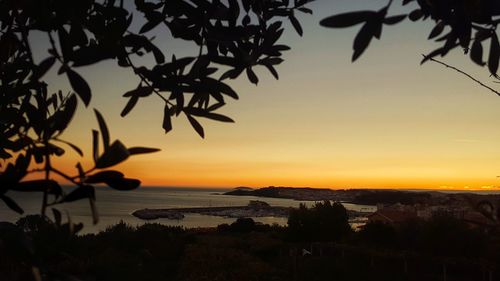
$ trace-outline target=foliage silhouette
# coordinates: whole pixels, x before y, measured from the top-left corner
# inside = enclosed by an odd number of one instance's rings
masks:
[[[364,241],[368,241],[369,243],[382,248],[389,248],[395,241],[396,233],[394,227],[391,225],[378,222],[370,223],[365,224],[359,234]]]
[[[352,232],[352,230],[348,222],[348,216],[347,211],[342,204],[337,202],[324,201],[322,202],[316,202],[310,209],[301,203],[298,209],[292,209],[288,218],[288,229],[291,240],[304,241],[337,241],[344,238]]]
[[[218,231],[221,232],[248,233],[256,229],[256,225],[255,221],[251,218],[238,218],[237,220],[229,225],[227,224],[222,224],[217,226]]]
[[[160,280],[164,279],[173,280],[178,267],[179,260],[185,246],[191,239],[184,229],[156,224],[148,224],[137,227],[132,227],[121,222],[97,234],[79,235],[69,235],[45,217],[34,215],[18,221],[17,225],[27,227],[28,232],[24,233],[18,228],[13,228],[15,232],[2,229],[0,233],[0,238],[4,239],[8,235],[17,235],[9,240],[32,244],[36,249],[34,262],[42,266],[43,280],[89,280],[90,275],[92,280]],[[0,269],[2,280],[22,281],[34,279],[29,274],[30,270],[29,263],[19,245],[1,244],[0,249],[2,256],[0,263]],[[23,242],[22,235],[29,240]]]
[[[75,3],[59,0],[26,1],[0,0],[0,82],[0,116],[1,120],[0,141],[0,197],[5,204],[18,213],[24,210],[6,194],[8,190],[39,192],[44,194],[41,214],[46,215],[46,207],[87,198],[94,213],[94,223],[98,218],[95,209],[95,184],[105,184],[115,189],[126,190],[138,188],[140,180],[126,178],[121,172],[108,169],[126,160],[131,155],[155,152],[155,148],[127,147],[119,140],[112,141],[102,114],[95,109],[99,130],[92,130],[94,167],[86,169],[78,162],[75,175],[68,175],[52,165],[51,158],[65,156],[65,149],[59,145],[66,145],[83,157],[83,150],[62,138],[78,107],[78,98],[87,108],[92,103],[92,84],[79,74],[80,67],[112,59],[120,67],[130,69],[140,80],[138,86],[122,95],[129,100],[120,115],[126,116],[142,98],[157,96],[164,104],[163,130],[168,133],[172,128],[172,117],[184,114],[201,138],[206,134],[197,119],[201,117],[221,122],[234,122],[231,118],[215,112],[230,98],[237,99],[238,95],[226,81],[239,77],[244,71],[251,83],[258,84],[258,78],[254,71],[255,67],[264,66],[278,79],[275,66],[282,62],[281,53],[291,48],[278,42],[283,32],[281,18],[288,19],[299,34],[303,32],[296,16],[297,12],[312,13],[304,6],[312,0],[282,1],[231,0],[226,2],[201,0],[153,1],[137,0],[126,7],[123,1],[79,1]],[[166,27],[173,38],[185,41],[196,47],[197,56],[177,58],[174,54],[168,62],[163,51],[158,48],[149,34],[159,25]],[[73,91],[48,94],[48,85],[52,82],[43,80],[47,72],[56,67],[58,75],[66,76]],[[46,34],[50,47],[47,54],[34,54],[30,44],[34,33]],[[53,178],[54,173],[79,187],[68,195]],[[154,58],[154,65],[142,65],[141,57],[147,54]],[[30,173],[43,173],[40,180],[24,180]],[[134,32],[134,24],[141,24],[139,32]],[[41,62],[35,63],[37,55],[42,57]],[[165,32],[158,34],[171,39]],[[140,21],[133,21],[133,17],[139,17]],[[49,202],[49,195],[55,198]]]
[[[266,67],[275,78],[279,78],[276,68],[282,61],[282,53],[291,48],[278,42],[283,32],[282,19],[290,21],[297,33],[302,34],[302,29],[297,17],[297,13],[312,13],[305,5],[313,0],[281,1],[237,0],[224,1],[194,0],[131,1],[99,0],[68,1],[62,0],[0,0],[0,198],[13,212],[24,213],[22,207],[10,197],[9,191],[43,193],[41,214],[45,219],[48,207],[84,199],[89,201],[94,223],[99,222],[96,207],[95,184],[104,184],[118,190],[130,190],[139,187],[140,180],[127,178],[123,173],[111,169],[133,155],[155,152],[159,149],[140,147],[128,147],[119,140],[112,140],[103,115],[95,108],[99,130],[92,130],[92,167],[84,167],[80,162],[76,163],[75,175],[69,175],[53,165],[53,157],[66,157],[66,146],[82,157],[84,153],[78,146],[65,140],[64,135],[79,107],[79,99],[85,107],[91,106],[93,96],[92,85],[79,73],[81,67],[112,60],[120,67],[128,69],[140,79],[137,87],[123,94],[128,101],[120,115],[126,117],[140,100],[155,96],[164,103],[162,127],[166,133],[172,130],[172,118],[184,114],[196,132],[203,138],[206,133],[197,118],[204,118],[221,122],[234,122],[231,118],[215,112],[225,105],[227,98],[238,99],[238,94],[230,87],[228,80],[240,77],[244,72],[251,83],[258,84],[259,79],[253,70],[257,67]],[[171,33],[157,33],[164,38],[182,40],[196,48],[195,56],[166,59],[164,51],[156,46],[153,33],[160,24]],[[54,94],[48,92],[52,82],[45,80],[50,70],[67,78],[72,90],[60,90]],[[31,44],[35,35],[47,36],[49,48],[46,54],[33,53]],[[66,229],[70,235],[82,226],[74,226],[68,214],[68,223],[62,224],[62,213],[53,207],[55,226]],[[60,177],[77,188],[70,192],[64,190],[54,176]],[[35,280],[41,280],[39,268],[35,265],[33,269]],[[144,55],[155,59],[152,65],[144,64]],[[134,25],[141,24],[139,32],[134,31]]]
[[[365,225],[357,235],[360,242],[374,248],[395,249],[401,249],[424,254],[433,257],[451,257],[474,258],[481,257],[493,260],[491,255],[495,253],[496,241],[498,238],[498,233],[494,232],[485,232],[484,229],[472,227],[464,221],[445,214],[437,214],[427,220],[419,219],[409,220],[400,224],[392,225],[376,222],[370,222]]]
[[[497,233],[484,233],[452,218],[440,217],[426,221],[411,222],[393,227],[393,240],[379,236],[387,231],[380,229],[372,229],[369,233],[357,232],[335,243],[307,241],[292,243],[286,238],[286,227],[268,226],[245,233],[233,233],[225,231],[190,230],[158,224],[150,224],[134,227],[121,222],[97,234],[77,235],[68,236],[46,219],[41,220],[41,216],[29,217],[30,223],[18,221],[18,225],[33,225],[32,240],[41,260],[47,269],[44,273],[56,280],[76,280],[64,276],[61,271],[83,280],[244,280],[293,280],[295,275],[298,280],[331,280],[334,275],[336,280],[442,280],[442,264],[448,265],[448,280],[482,280],[482,276],[490,271],[496,276],[500,263],[500,246]],[[0,244],[0,251],[6,258],[0,259],[0,270],[3,280],[31,280],[28,265],[18,262],[24,254],[10,244]],[[23,243],[19,236],[24,235],[18,228],[8,231],[0,224],[0,237],[16,235],[18,243]],[[450,239],[450,243],[435,248],[433,244],[443,240]],[[302,256],[300,249],[311,250],[312,255]],[[440,232],[438,236],[432,235],[436,231]]]
[[[444,57],[451,51],[458,48],[462,49],[464,53],[469,55],[471,61],[482,67],[487,67],[492,77],[499,81],[498,69],[500,58],[500,45],[497,31],[497,27],[500,22],[500,2],[492,0],[476,1],[458,1],[436,0],[427,1],[421,0],[401,0],[401,5],[407,7],[408,13],[392,15],[388,12],[396,1],[390,0],[387,5],[377,11],[366,10],[358,11],[353,11],[324,18],[320,23],[323,27],[336,28],[343,28],[358,25],[362,25],[354,40],[352,61],[356,61],[366,50],[374,38],[380,39],[384,25],[393,25],[398,24],[408,18],[413,22],[429,20],[434,20],[436,24],[432,29],[427,39],[442,45],[424,56],[422,63],[434,59],[438,56]],[[499,92],[488,87],[469,76],[472,80],[500,95]],[[412,2],[416,5],[408,5]]]

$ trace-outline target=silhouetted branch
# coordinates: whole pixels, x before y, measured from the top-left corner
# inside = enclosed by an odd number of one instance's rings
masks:
[[[33,59],[33,55],[30,44],[29,45],[28,36],[28,31],[25,29],[24,28],[22,32],[21,33],[23,41],[22,39],[22,41],[26,50],[28,54],[28,57],[31,63],[34,64]]]
[[[172,103],[166,98],[157,90],[156,90],[150,82],[138,71],[136,66],[133,63],[128,53],[126,54],[127,61],[132,68],[134,72],[141,80],[143,82],[152,89],[155,94],[159,97],[166,103],[172,106],[175,105]]]
[[[64,63],[64,62],[60,55],[56,46],[55,40],[50,31],[47,32],[49,39],[49,41],[52,47],[53,53],[53,54],[59,62]]]
[[[47,150],[45,153],[45,168],[44,166],[45,172],[45,179],[48,180],[50,179],[51,164],[50,157],[50,152]],[[45,189],[43,193],[43,198],[42,202],[41,215],[44,216],[45,216],[46,212],[48,197],[48,191]],[[46,142],[44,144],[46,148],[48,145],[48,141],[44,141]]]
[[[428,56],[424,55],[421,55],[425,58],[431,61],[435,62],[444,66],[448,68],[450,68],[464,75],[478,84],[483,87],[489,90],[499,96],[500,96],[500,92],[486,85],[480,81],[469,74],[453,66],[452,66]]]
[[[74,179],[77,177],[71,177],[67,175],[61,171],[53,167],[51,167],[51,171],[66,179],[67,180],[76,185],[81,185]]]

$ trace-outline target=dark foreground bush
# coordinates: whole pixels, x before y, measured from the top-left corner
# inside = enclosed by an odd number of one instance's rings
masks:
[[[298,209],[293,209],[290,213],[288,220],[288,226],[289,238],[293,241],[337,241],[346,237],[353,232],[348,222],[348,216],[347,211],[341,203],[335,202],[325,201],[323,202],[317,202],[310,208],[308,208],[302,203]]]
[[[98,234],[90,234],[81,236],[71,235],[65,230],[42,218],[29,217],[20,220],[17,226],[12,225],[10,231],[2,231],[0,237],[0,271],[2,275],[0,280],[13,281],[33,280],[30,263],[40,266],[43,280],[73,280],[67,278],[78,278],[78,280],[172,280],[176,276],[180,257],[184,251],[184,247],[191,237],[184,229],[177,227],[171,227],[158,224],[147,224],[136,228],[121,222]],[[32,252],[24,253],[18,249],[30,248]],[[24,243],[30,246],[22,248],[18,246]],[[6,250],[7,245],[13,245],[12,249]],[[27,236],[20,240],[21,235]]]

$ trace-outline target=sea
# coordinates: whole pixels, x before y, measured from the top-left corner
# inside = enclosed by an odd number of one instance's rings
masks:
[[[220,224],[234,222],[236,218],[229,218],[196,214],[186,214],[182,220],[160,219],[146,221],[132,216],[133,212],[140,209],[203,207],[230,206],[246,206],[250,200],[258,200],[263,201],[273,206],[298,207],[301,203],[311,206],[314,202],[288,199],[247,196],[239,196],[223,195],[231,189],[212,188],[162,187],[143,187],[130,191],[119,191],[104,187],[96,187],[96,203],[100,221],[93,225],[90,205],[88,200],[82,200],[65,204],[56,205],[47,209],[47,215],[52,216],[51,208],[57,208],[63,215],[63,221],[68,221],[68,217],[75,223],[84,223],[84,228],[79,234],[96,233],[122,221],[132,226],[138,226],[148,222],[160,223],[160,224],[190,228],[209,227],[215,227]],[[24,214],[20,215],[9,209],[4,203],[0,201],[0,220],[14,223],[24,215],[40,214],[42,198],[40,193],[8,191],[7,195],[16,201],[24,210]],[[287,225],[287,218],[279,217],[260,217],[253,220],[267,224]],[[346,209],[359,211],[372,212],[376,210],[375,206],[344,203]]]

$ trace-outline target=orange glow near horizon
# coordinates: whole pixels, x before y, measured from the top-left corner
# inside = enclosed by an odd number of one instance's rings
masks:
[[[206,131],[206,139],[199,138],[182,115],[173,120],[173,131],[166,135],[161,128],[163,105],[156,97],[143,98],[125,119],[119,115],[126,103],[121,94],[138,86],[139,81],[129,70],[106,64],[79,68],[79,73],[90,82],[94,96],[89,109],[81,109],[63,137],[81,146],[85,152],[84,167],[91,168],[91,129],[98,129],[91,107],[99,109],[108,123],[112,139],[119,139],[127,146],[159,147],[162,152],[132,157],[115,169],[124,172],[127,177],[141,179],[145,186],[227,187],[246,186],[254,187],[277,186],[343,188],[384,188],[486,190],[498,189],[500,170],[500,98],[460,75],[431,62],[420,66],[421,54],[437,48],[435,44],[425,41],[433,23],[397,25],[384,28],[382,41],[374,40],[359,61],[351,65],[352,41],[359,28],[335,30],[318,27],[319,20],[334,13],[342,6],[349,11],[352,0],[312,2],[315,15],[303,17],[304,37],[299,39],[290,26],[282,40],[293,48],[284,57],[285,61],[277,67],[280,77],[278,82],[265,69],[255,68],[260,79],[258,86],[251,85],[244,75],[229,83],[240,96],[239,101],[229,100],[219,112],[234,118],[235,124],[219,123],[199,118]],[[458,50],[446,56],[446,61],[468,72],[482,81],[489,82],[488,70],[476,66]],[[62,170],[74,175],[78,156],[68,148],[68,154],[54,163]],[[56,83],[54,90],[68,86],[67,81],[52,73]],[[194,54],[179,47],[171,51],[185,55]],[[175,48],[168,42],[159,42],[166,48]],[[379,3],[364,3],[375,8],[380,8]]]
[[[351,171],[345,169],[337,171],[338,165],[332,165],[332,171],[321,167],[326,163],[316,163],[314,167],[305,164],[286,162],[280,163],[248,162],[244,163],[234,160],[218,161],[207,158],[197,161],[171,159],[164,153],[158,153],[131,158],[124,163],[112,168],[124,172],[127,177],[142,179],[142,186],[229,188],[240,186],[254,187],[281,186],[341,189],[423,189],[446,190],[499,190],[498,186],[484,178],[469,176],[480,172],[455,171],[426,168],[401,168],[381,167],[369,169],[355,166]],[[72,176],[76,173],[76,169],[65,160],[53,163]],[[84,167],[92,167],[92,161],[84,161]],[[419,171],[419,176],[411,173],[415,171]]]

